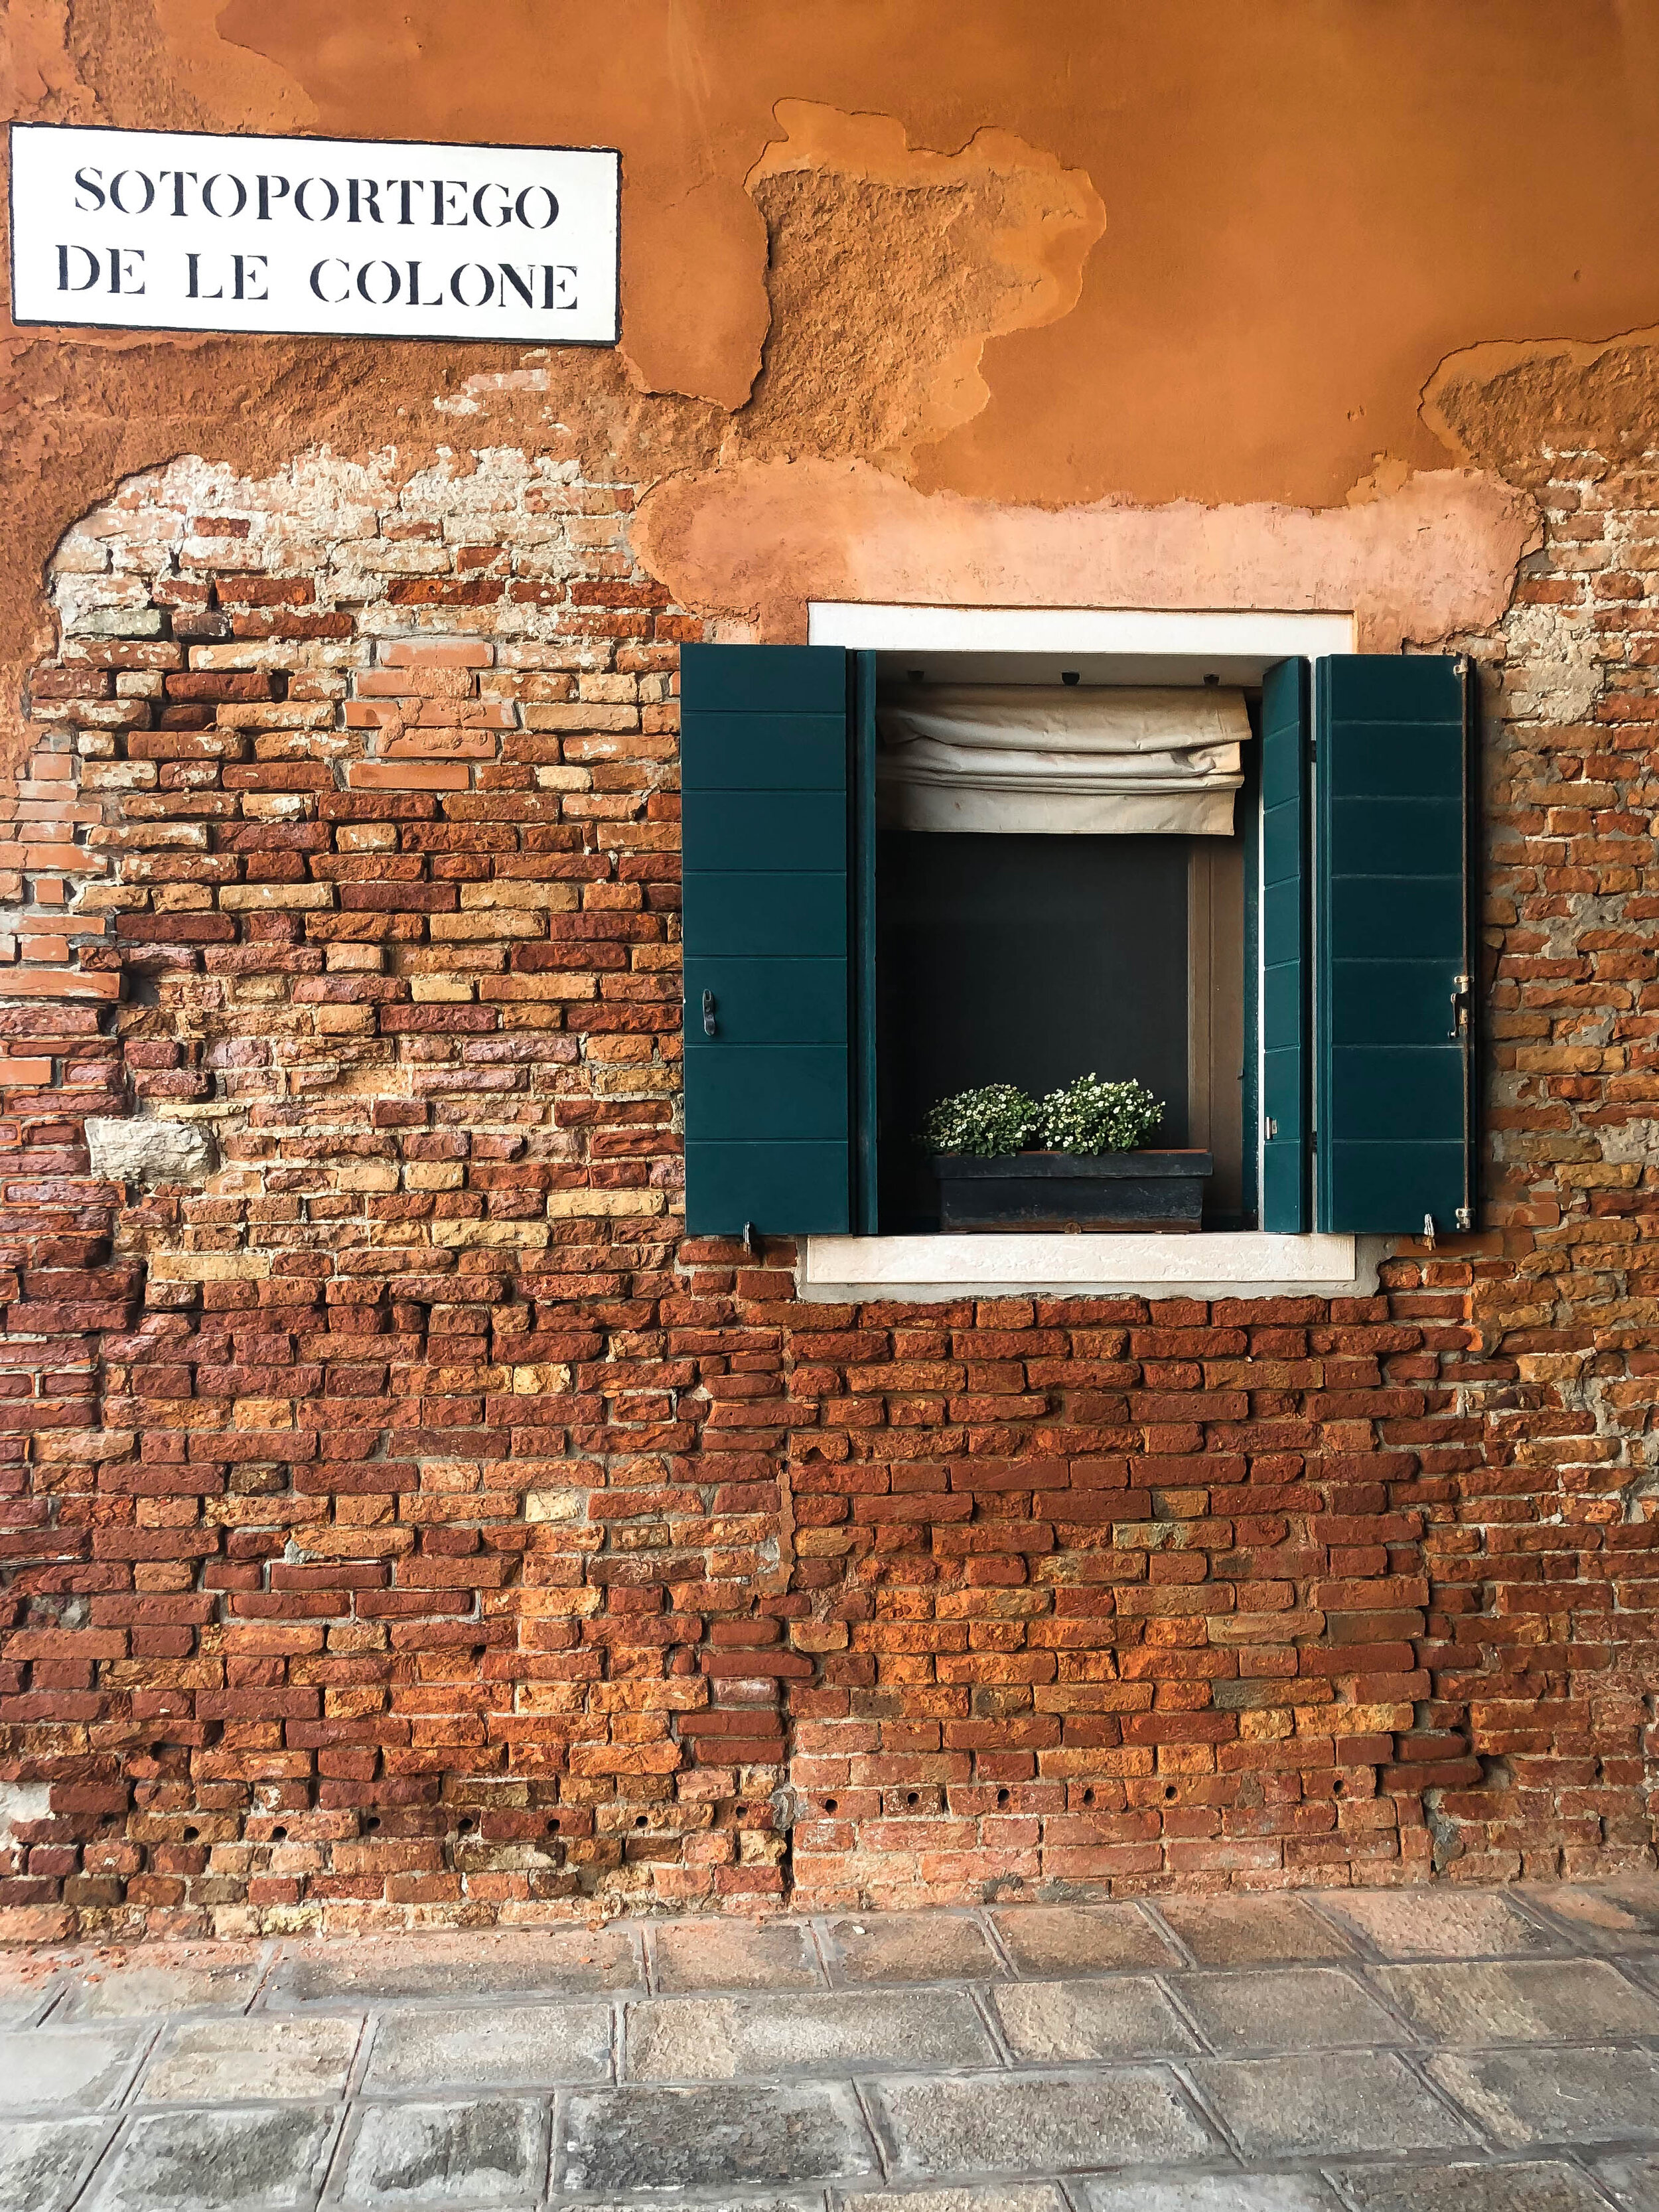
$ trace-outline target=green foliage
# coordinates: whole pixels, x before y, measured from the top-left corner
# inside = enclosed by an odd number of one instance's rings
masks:
[[[1040,1103],[1038,1141],[1049,1149],[1083,1156],[1139,1149],[1159,1127],[1164,1105],[1135,1079],[1103,1080],[1092,1073],[1047,1096]]]
[[[1136,1149],[1145,1145],[1161,1122],[1164,1105],[1136,1080],[1103,1080],[1091,1073],[1037,1102],[1016,1085],[1000,1084],[965,1091],[935,1103],[926,1117],[920,1140],[933,1152],[998,1158],[1036,1147],[1086,1156]]]
[[[965,1091],[934,1103],[924,1121],[921,1141],[931,1151],[991,1157],[1013,1154],[1036,1143],[1039,1110],[1036,1102],[1016,1085],[1000,1084]]]

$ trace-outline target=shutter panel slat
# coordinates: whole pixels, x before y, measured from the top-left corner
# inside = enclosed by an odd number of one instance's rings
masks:
[[[1310,732],[1308,664],[1299,659],[1276,664],[1263,678],[1261,749],[1261,950],[1262,968],[1261,1109],[1262,1114],[1261,1218],[1265,1231],[1303,1234],[1310,1226],[1308,1158],[1309,1029],[1308,864],[1309,842],[1308,764]]]
[[[1443,1235],[1473,1221],[1474,1109],[1468,850],[1468,729],[1464,664],[1443,656],[1338,656],[1317,664],[1315,925],[1318,1035],[1315,1117],[1319,1133],[1316,1207],[1321,1229],[1375,1233],[1421,1233],[1426,1218]]]
[[[693,1234],[845,1232],[852,1224],[848,659],[842,648],[686,646],[681,654],[687,1224]],[[704,1033],[704,992],[712,995],[715,1034]]]

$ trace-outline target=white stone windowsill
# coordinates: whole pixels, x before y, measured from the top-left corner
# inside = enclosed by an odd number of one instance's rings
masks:
[[[1222,1297],[1258,1296],[1364,1297],[1373,1294],[1388,1239],[1331,1234],[1299,1236],[1239,1231],[1186,1234],[1011,1232],[857,1237],[830,1236],[805,1238],[798,1277],[798,1292],[805,1300],[838,1304],[863,1299],[922,1300],[1024,1295]]]

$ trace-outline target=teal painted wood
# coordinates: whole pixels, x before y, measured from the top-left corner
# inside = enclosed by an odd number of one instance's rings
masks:
[[[853,655],[852,835],[854,937],[852,957],[855,1129],[854,1216],[856,1227],[864,1234],[876,1234],[879,1227],[878,1123],[876,949],[877,945],[876,732],[877,666],[875,653],[863,650]]]
[[[1316,1208],[1319,1229],[1366,1233],[1452,1233],[1474,1223],[1475,1170],[1469,843],[1469,762],[1467,663],[1447,656],[1338,656],[1316,663],[1315,944],[1317,1049],[1314,1113],[1318,1133]]]
[[[685,646],[681,654],[687,1226],[693,1234],[831,1233],[853,1226],[852,997],[849,855],[848,655],[838,647]]]
[[[1310,834],[1309,769],[1311,738],[1309,665],[1300,659],[1277,663],[1263,678],[1261,749],[1261,828],[1259,921],[1261,964],[1260,1109],[1261,1119],[1260,1218],[1264,1231],[1304,1234],[1310,1226],[1310,987],[1309,871]]]

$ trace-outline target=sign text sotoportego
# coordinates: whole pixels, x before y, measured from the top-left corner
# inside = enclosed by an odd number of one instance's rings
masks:
[[[12,125],[10,132],[12,313],[16,322],[112,327],[614,344],[619,337],[618,236],[620,155],[612,149],[465,146]]]

